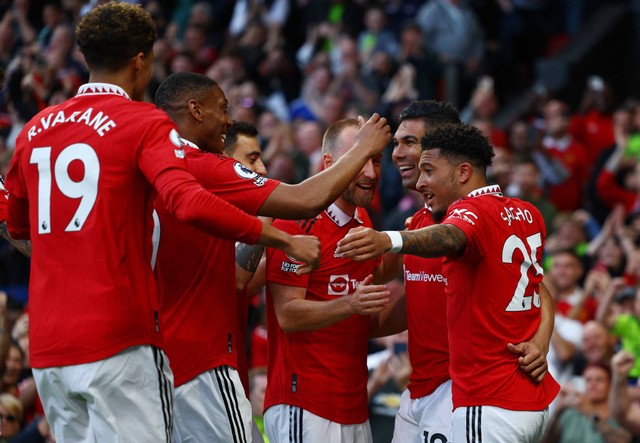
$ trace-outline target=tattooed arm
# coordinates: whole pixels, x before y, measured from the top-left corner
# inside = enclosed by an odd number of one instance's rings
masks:
[[[466,237],[462,230],[452,225],[435,225],[412,231],[400,231],[403,243],[400,253],[415,255],[423,257],[438,257],[456,254],[462,252],[466,246]],[[386,233],[367,228],[354,228],[343,239],[338,242],[338,253],[357,261],[362,261],[377,257],[391,250],[392,246],[391,239]]]
[[[31,244],[30,240],[15,240],[10,237],[5,221],[0,222],[0,236],[5,239],[16,248],[19,252],[28,257],[32,256],[31,255]]]
[[[438,257],[457,254],[463,251],[466,245],[467,240],[465,235],[462,230],[455,226],[443,224],[445,225],[435,225],[415,231],[401,231],[403,242],[401,253],[415,255],[427,258]]]
[[[236,243],[236,291],[240,292],[240,291],[244,290],[256,271],[261,259],[264,249],[264,247],[260,245],[248,245],[244,243]]]

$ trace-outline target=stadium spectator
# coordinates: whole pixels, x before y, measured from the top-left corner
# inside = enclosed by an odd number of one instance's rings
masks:
[[[5,443],[9,442],[11,438],[17,435],[22,428],[23,412],[22,406],[16,397],[12,394],[6,393],[2,393],[0,396],[0,442]]]
[[[585,387],[583,393],[572,386],[563,386],[558,399],[557,407],[550,421],[541,443],[599,442],[603,441],[621,443],[630,442],[629,433],[620,428],[619,424],[612,420],[609,399],[609,391],[611,384],[611,369],[609,365],[598,363],[590,363],[585,369],[583,374]]]
[[[443,99],[450,102],[456,106],[460,106],[467,102],[470,92],[478,77],[484,57],[484,33],[473,10],[464,2],[457,0],[433,0],[424,4],[417,13],[416,20],[422,30],[424,42],[433,60],[437,65],[439,72],[438,79],[445,87],[447,92]]]
[[[565,175],[556,181],[547,181],[546,185],[548,188],[549,198],[558,211],[572,211],[580,208],[583,202],[584,189],[588,178],[589,165],[584,146],[573,138],[568,131],[569,117],[569,110],[566,104],[557,100],[552,100],[544,106],[545,134],[542,140],[542,146],[548,155],[559,160]]]
[[[629,386],[628,379],[629,372],[636,362],[632,354],[625,350],[621,350],[612,357],[612,386],[610,394],[611,416],[615,420],[636,437],[640,436],[640,402],[637,398],[637,391],[635,398],[631,393],[638,390],[638,386]]]

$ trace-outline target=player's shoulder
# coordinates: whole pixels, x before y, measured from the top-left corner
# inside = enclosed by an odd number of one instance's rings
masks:
[[[411,221],[408,228],[410,230],[414,230],[429,226],[434,224],[432,213],[430,209],[425,207],[419,210],[412,216]]]
[[[516,211],[524,213],[527,219],[531,218],[539,220],[543,219],[542,215],[539,209],[532,203],[528,201],[519,199],[520,198],[505,197],[505,207],[512,209]]]
[[[270,181],[275,181],[257,173],[240,162],[232,158],[227,157],[221,154],[213,153],[205,153],[199,157],[204,161],[209,170],[215,170],[218,177],[226,183],[242,182],[249,181],[253,182],[256,188],[260,188]]]

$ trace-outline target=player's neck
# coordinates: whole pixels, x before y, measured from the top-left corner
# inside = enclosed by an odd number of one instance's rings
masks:
[[[462,196],[466,196],[477,189],[479,189],[488,186],[487,180],[473,177],[468,181],[461,187],[459,195]]]
[[[102,71],[90,71],[89,82],[92,83],[106,83],[115,85],[121,87],[130,97],[134,98],[134,83],[125,72],[121,71],[114,72]]]

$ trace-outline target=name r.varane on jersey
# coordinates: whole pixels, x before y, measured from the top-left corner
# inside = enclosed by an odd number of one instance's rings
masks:
[[[116,123],[107,115],[100,111],[95,114],[93,108],[89,108],[84,111],[75,111],[67,116],[63,110],[50,113],[41,117],[40,121],[40,125],[35,124],[29,128],[27,136],[29,141],[38,134],[61,123],[83,123],[88,126],[93,128],[101,138],[108,131],[116,126]]]

